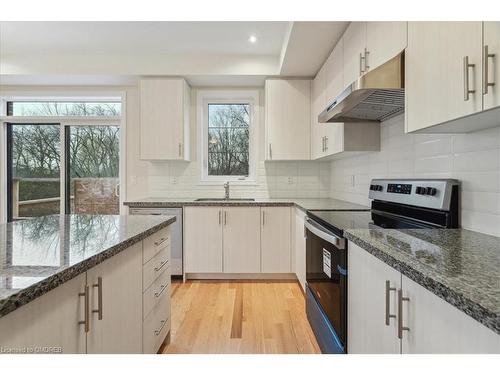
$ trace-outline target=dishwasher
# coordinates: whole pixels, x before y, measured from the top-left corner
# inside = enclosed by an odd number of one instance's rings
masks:
[[[140,208],[130,208],[129,213],[133,215],[168,215],[176,217],[176,221],[171,225],[171,275],[176,278],[183,277],[183,232],[182,225],[183,221],[182,218],[183,212],[182,208]]]

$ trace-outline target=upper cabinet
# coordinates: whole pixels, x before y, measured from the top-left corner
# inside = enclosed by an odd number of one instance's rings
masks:
[[[189,137],[190,88],[185,80],[180,78],[160,79],[141,79],[140,84],[140,154],[142,160],[190,160]]]
[[[318,122],[318,116],[326,107],[326,70],[326,63],[320,70],[313,81],[311,89],[312,94],[311,103],[311,159],[316,159],[324,156],[324,140],[326,125]]]
[[[367,22],[351,22],[344,34],[342,38],[343,40],[343,85],[344,89],[365,72],[366,68],[365,54],[366,50],[366,42]]]
[[[266,160],[310,160],[311,108],[311,80],[289,79],[270,79],[265,82],[266,143],[267,147],[266,154]]]
[[[344,47],[344,42],[341,38],[324,64],[326,71],[326,105],[329,105],[344,88],[344,69],[343,65]],[[322,111],[326,108],[324,107]]]
[[[386,62],[397,55],[407,47],[407,22],[367,22],[366,42],[365,69],[366,71],[374,69]]]
[[[500,64],[498,60],[500,49],[500,22],[410,22],[408,32],[408,46],[406,54],[406,128],[408,132],[416,131],[446,133],[455,133],[468,132],[496,126],[500,123],[500,94],[497,81]],[[474,115],[473,119],[468,116]]]
[[[482,46],[482,22],[409,22],[408,37],[408,47],[406,53],[406,129],[410,132],[445,122],[452,119],[465,116],[482,110],[481,76]]]
[[[500,106],[500,84],[499,80],[500,76],[500,22],[484,22],[483,27],[483,78],[483,109],[489,109],[495,107]]]

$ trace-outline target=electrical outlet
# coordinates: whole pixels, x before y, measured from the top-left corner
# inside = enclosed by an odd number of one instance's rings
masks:
[[[288,179],[288,184],[293,184],[294,182],[293,181],[293,177],[289,176]]]
[[[178,180],[176,176],[172,176],[171,179],[171,184],[177,184],[178,182]]]

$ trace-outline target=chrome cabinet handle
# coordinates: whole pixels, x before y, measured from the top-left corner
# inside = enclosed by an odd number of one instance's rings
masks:
[[[224,225],[228,224],[227,223],[227,211],[224,211]]]
[[[221,224],[221,214],[222,214],[221,210],[219,210],[218,215],[218,222],[220,226]]]
[[[488,89],[491,85],[492,88],[495,84],[494,82],[489,82],[489,65],[488,63],[490,58],[494,59],[495,55],[496,54],[490,54],[488,50],[488,45],[483,46],[483,61],[484,65],[483,70],[483,93],[484,95],[488,94]]]
[[[265,223],[265,212],[266,211],[262,210],[262,224],[264,227]]]
[[[168,265],[168,260],[164,260],[166,261],[161,262],[159,266],[154,268],[154,271],[157,272],[161,270],[167,263]]]
[[[398,339],[402,339],[403,335],[403,331],[410,331],[410,328],[408,327],[403,326],[403,311],[402,313],[403,307],[403,302],[406,301],[410,301],[410,299],[406,297],[403,297],[403,293],[401,289],[399,289],[398,292]]]
[[[161,325],[160,328],[157,330],[155,330],[155,335],[158,336],[160,334],[164,327],[166,323],[166,320],[162,320],[160,321]]]
[[[463,76],[464,82],[464,101],[468,101],[469,99],[470,94],[476,93],[475,92],[475,90],[470,90],[469,85],[469,70],[470,68],[474,68],[475,64],[470,64],[469,61],[469,56],[464,56],[463,59],[463,72],[464,78]]]
[[[93,287],[98,289],[98,309],[94,309],[93,308],[92,313],[97,313],[98,315],[98,320],[102,320],[103,318],[103,307],[102,288],[102,277],[98,277],[98,280],[96,284],[93,284]]]
[[[79,295],[84,297],[84,320],[77,323],[80,325],[84,325],[84,328],[85,332],[89,332],[90,329],[89,324],[90,320],[89,307],[90,303],[89,296],[90,295],[89,291],[89,287],[90,286],[86,285],[84,291],[85,292],[80,292]]]
[[[390,287],[390,281],[386,279],[385,296],[385,322],[386,326],[390,326],[390,318],[396,318],[396,314],[390,314],[390,292],[392,291],[396,291],[396,288]]]
[[[322,140],[322,152],[325,152],[325,138],[323,135]]]
[[[272,159],[272,146],[270,142],[269,145],[269,158]]]
[[[365,57],[364,57],[362,53],[360,53],[359,56],[359,73],[360,77],[364,72],[363,67]]]
[[[161,245],[162,244],[166,241],[167,241],[169,237],[163,237],[158,241],[154,242],[154,245],[157,246]]]
[[[365,48],[364,51],[364,72],[367,72],[369,69],[370,68],[368,64],[368,56],[370,52]]]
[[[154,296],[157,298],[164,292],[168,285],[168,283],[164,285],[162,285],[161,284],[160,289],[159,291],[154,293]]]
[[[179,142],[179,147],[178,145],[179,151],[179,157],[183,156],[182,155],[182,143]]]
[[[329,151],[328,150],[328,138],[329,137],[325,136],[325,152]]]

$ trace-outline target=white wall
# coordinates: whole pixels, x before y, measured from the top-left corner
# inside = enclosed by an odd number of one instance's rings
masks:
[[[369,181],[373,178],[456,178],[462,181],[461,202],[461,223],[464,228],[500,236],[500,127],[468,134],[452,135],[432,135],[404,134],[404,114],[381,124],[381,151],[331,162],[331,173],[330,196],[362,204],[369,205],[368,194]],[[352,185],[352,176],[354,176],[354,185]]]

